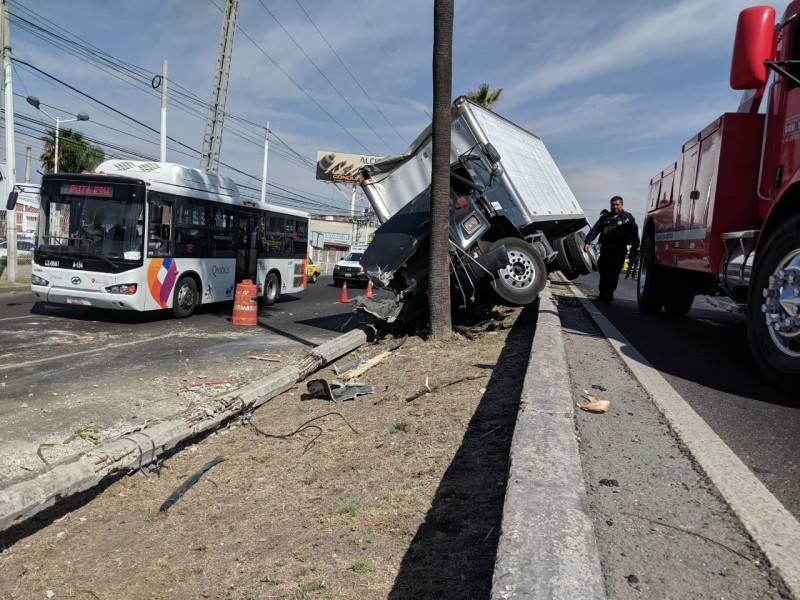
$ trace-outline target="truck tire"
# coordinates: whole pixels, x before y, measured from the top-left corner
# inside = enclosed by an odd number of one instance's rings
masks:
[[[655,314],[659,312],[664,304],[667,275],[662,267],[655,264],[655,241],[652,234],[648,232],[641,246],[640,263],[640,269],[637,284],[637,303],[641,312],[647,314]]]
[[[555,243],[557,253],[556,262],[563,276],[568,280],[574,280],[580,275],[572,266],[567,255],[567,250],[565,246],[564,238],[559,238]]]
[[[589,255],[584,249],[585,241],[585,234],[578,231],[564,237],[564,244],[566,248],[569,261],[576,272],[580,275],[585,275],[591,273],[593,269],[592,260]]]
[[[498,270],[492,284],[497,295],[508,304],[520,306],[527,305],[535,300],[546,284],[546,268],[543,260],[539,254],[530,244],[518,238],[508,237],[496,241],[490,246],[490,251],[500,246],[505,246],[510,262],[508,266]]]
[[[196,283],[192,277],[187,276],[180,279],[174,291],[173,300],[173,313],[176,318],[186,318],[192,315],[195,311],[199,301]]]
[[[262,297],[265,306],[270,306],[274,304],[278,298],[280,289],[280,282],[278,276],[274,273],[269,273],[265,279]]]
[[[794,295],[800,290],[800,215],[793,215],[767,240],[758,256],[748,294],[747,311],[747,330],[749,346],[755,362],[770,383],[786,390],[795,391],[800,387],[800,324],[797,317],[791,314],[800,308],[800,298]],[[762,313],[762,305],[768,311]],[[776,322],[781,330],[775,330]],[[790,274],[795,277],[790,283]]]
[[[673,317],[685,317],[691,308],[695,296],[691,280],[683,273],[671,273],[668,290],[664,297],[664,310],[666,315]]]

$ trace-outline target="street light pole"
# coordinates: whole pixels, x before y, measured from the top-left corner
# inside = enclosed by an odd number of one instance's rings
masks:
[[[38,98],[34,96],[27,96],[26,101],[31,105],[56,122],[55,134],[54,139],[55,143],[54,148],[54,173],[59,173],[59,149],[60,127],[61,123],[76,121],[88,121],[89,117],[87,113],[83,112],[77,113],[76,118],[61,120],[59,116],[54,117],[41,108],[40,102]]]

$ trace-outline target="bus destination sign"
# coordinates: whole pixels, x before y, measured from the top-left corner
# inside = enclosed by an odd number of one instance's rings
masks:
[[[110,198],[114,196],[112,186],[88,183],[78,183],[73,182],[69,183],[63,183],[60,191],[62,195],[71,196],[84,196]]]

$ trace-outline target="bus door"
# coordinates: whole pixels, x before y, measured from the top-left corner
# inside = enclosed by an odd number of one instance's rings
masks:
[[[237,237],[236,282],[240,282],[244,279],[250,279],[255,283],[257,280],[257,253],[256,246],[258,238],[258,233],[259,217],[256,215],[247,215],[241,214],[238,216]]]

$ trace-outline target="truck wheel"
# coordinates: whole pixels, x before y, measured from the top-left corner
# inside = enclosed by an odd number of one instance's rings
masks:
[[[564,244],[568,255],[568,259],[573,266],[575,271],[581,275],[585,275],[591,273],[593,269],[592,260],[589,255],[584,249],[585,241],[585,236],[582,232],[578,231],[564,237]]]
[[[637,301],[640,311],[647,314],[654,314],[660,311],[665,301],[665,290],[667,276],[663,268],[655,264],[655,239],[649,232],[641,244],[640,269],[637,285]]]
[[[568,258],[567,254],[566,245],[563,238],[559,238],[555,243],[557,253],[556,262],[563,276],[568,280],[573,280],[580,276],[578,272],[574,270]]]
[[[768,240],[758,256],[754,274],[748,293],[747,330],[750,349],[756,363],[769,382],[784,389],[796,391],[800,385],[800,319],[797,315],[800,308],[800,298],[796,294],[800,293],[800,215],[794,215]]]
[[[537,251],[528,243],[518,238],[509,237],[498,240],[491,245],[490,251],[500,246],[505,246],[510,262],[508,266],[498,270],[492,284],[498,296],[508,303],[514,305],[527,305],[536,299],[546,284],[546,268],[543,260]]]
[[[277,275],[274,273],[269,273],[265,279],[262,297],[264,305],[269,306],[273,305],[276,301],[279,295],[280,286],[280,282]]]
[[[173,297],[173,313],[176,318],[186,318],[192,315],[195,311],[198,304],[198,296],[196,282],[190,277],[185,277],[180,279],[175,289]]]
[[[664,298],[664,310],[666,315],[674,317],[685,317],[688,313],[693,303],[695,295],[692,283],[686,275],[682,273],[674,273],[670,279],[669,288]]]

